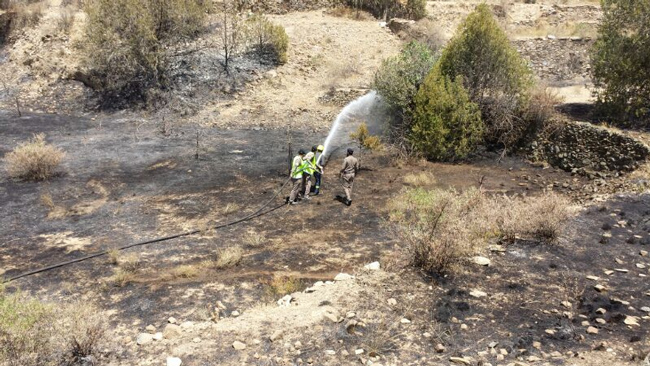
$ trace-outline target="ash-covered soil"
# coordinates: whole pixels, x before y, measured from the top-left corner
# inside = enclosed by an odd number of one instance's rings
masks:
[[[545,166],[533,166],[521,160],[484,153],[471,164],[392,164],[389,155],[357,151],[364,168],[357,179],[353,206],[347,208],[334,198],[340,191],[335,173],[341,158],[339,149],[326,169],[323,194],[298,206],[283,206],[288,189],[270,203],[270,213],[239,225],[127,250],[140,259],[140,267],[124,286],[118,286],[113,277],[117,267],[102,257],[21,279],[9,285],[9,290],[20,288],[45,300],[68,302],[79,298],[96,304],[105,311],[111,330],[111,345],[101,359],[108,364],[156,364],[168,355],[184,358],[184,364],[294,364],[311,359],[313,364],[352,364],[360,361],[354,349],[371,348],[368,334],[388,335],[389,349],[365,358],[389,364],[446,364],[453,355],[494,362],[501,352],[505,361],[542,359],[549,364],[578,364],[579,356],[590,357],[592,347],[623,364],[647,346],[646,314],[639,310],[648,304],[646,273],[650,263],[641,253],[647,242],[647,196],[620,196],[582,210],[569,224],[558,245],[550,246],[520,242],[487,254],[494,263],[489,267],[469,267],[451,278],[434,278],[393,267],[383,280],[362,282],[358,294],[341,291],[319,301],[344,315],[351,311],[372,330],[348,334],[344,323],[333,323],[315,315],[303,325],[293,327],[291,321],[262,327],[246,324],[246,317],[223,332],[235,310],[256,317],[274,317],[275,300],[267,285],[274,275],[293,276],[305,285],[333,279],[339,272],[355,273],[363,265],[376,260],[386,266],[400,244],[393,240],[384,221],[387,201],[405,187],[404,175],[430,170],[436,178],[428,187],[453,187],[457,189],[480,185],[489,193],[533,194],[552,188],[572,196],[592,182]],[[286,131],[199,128],[199,159],[195,159],[197,127],[185,125],[162,132],[160,124],[124,114],[121,118],[75,118],[52,115],[30,115],[20,118],[5,112],[0,118],[2,155],[35,132],[46,132],[49,141],[68,152],[61,175],[43,183],[17,182],[4,176],[0,182],[1,266],[5,277],[116,246],[227,222],[256,211],[286,181],[288,152]],[[162,331],[169,317],[197,323],[175,339],[164,339],[150,345],[137,345],[136,338],[151,323]],[[241,244],[245,254],[239,266],[221,270],[199,266],[220,248]],[[307,147],[325,137],[295,130],[291,135],[292,148]],[[218,300],[225,305],[226,324],[205,322]],[[188,278],[171,275],[182,265],[198,266],[199,273]],[[267,337],[280,330],[287,341],[272,343]],[[244,352],[231,349],[235,339],[249,344]],[[488,296],[474,299],[469,292],[480,288]],[[597,335],[586,334],[585,321],[599,330]],[[627,316],[638,317],[639,326],[624,324]],[[262,238],[258,244],[246,239],[253,233]],[[433,347],[442,343],[446,350],[438,354]],[[593,285],[602,284],[607,290],[597,293]],[[603,315],[594,312],[601,307],[608,311]],[[49,196],[53,204],[46,204],[43,195]],[[308,305],[306,312],[319,311]]]

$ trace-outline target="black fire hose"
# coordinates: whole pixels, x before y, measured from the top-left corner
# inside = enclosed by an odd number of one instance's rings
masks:
[[[86,256],[59,263],[38,269],[26,272],[3,280],[2,283],[8,283],[18,279],[47,271],[76,263],[105,255],[110,251],[104,250]],[[274,195],[256,211],[239,219],[212,227],[212,229],[219,229],[234,225],[266,214],[276,210],[286,205],[286,202],[265,211],[264,210],[282,191],[287,184],[292,180],[288,179]],[[114,249],[120,251],[139,246],[161,242],[192,235],[200,232],[203,230],[196,229],[186,232],[167,236],[130,244],[120,247]]]

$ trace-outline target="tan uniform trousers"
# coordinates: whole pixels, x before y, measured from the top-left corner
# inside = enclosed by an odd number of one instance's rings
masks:
[[[344,174],[343,176],[342,185],[346,195],[347,200],[352,200],[352,191],[355,174]]]
[[[292,189],[290,194],[289,201],[291,202],[295,201],[300,190],[303,178],[299,178],[295,179],[293,178],[291,179],[292,183]]]
[[[304,196],[306,197],[310,195],[311,188],[312,184],[312,175],[306,174],[304,174],[303,177],[303,186],[305,190],[304,191]]]

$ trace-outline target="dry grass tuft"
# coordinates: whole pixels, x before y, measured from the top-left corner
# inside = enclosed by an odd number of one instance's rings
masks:
[[[199,269],[197,266],[189,265],[181,265],[181,266],[174,268],[171,273],[174,278],[186,278],[184,279],[194,278],[198,276],[199,274]]]
[[[108,250],[107,257],[108,255],[108,263],[114,265],[118,265],[120,260],[120,251],[117,249],[113,248],[113,249]]]
[[[40,202],[47,208],[51,211],[55,209],[56,206],[55,205],[51,195],[48,193],[42,193],[40,197]]]
[[[243,249],[238,246],[232,246],[217,250],[217,257],[214,263],[215,268],[219,269],[223,269],[233,267],[239,264],[243,257]]]
[[[111,280],[116,287],[123,287],[134,280],[135,278],[135,273],[130,271],[127,271],[123,269],[118,267],[119,268],[115,269],[114,274]]]
[[[255,248],[261,247],[266,241],[266,240],[265,236],[257,232],[253,231],[251,231],[246,234],[243,239],[244,244],[245,244],[250,247]]]
[[[223,212],[224,215],[228,216],[236,212],[240,209],[240,206],[237,204],[233,203],[229,203],[224,207]]]
[[[44,180],[53,176],[60,163],[65,156],[63,150],[46,143],[44,134],[37,134],[29,141],[21,144],[11,152],[7,153],[4,159],[6,163],[6,167],[10,177],[26,180]]]
[[[436,179],[432,172],[424,171],[419,173],[413,173],[405,175],[403,179],[404,183],[411,186],[416,187],[430,186],[436,183]]]
[[[487,196],[477,189],[471,189],[461,193],[451,190],[426,190],[418,188],[404,191],[400,196],[391,201],[390,220],[393,224],[394,233],[405,245],[404,250],[410,264],[429,272],[448,272],[465,259],[479,251],[491,242],[510,243],[518,239],[530,240],[551,243],[556,240],[570,212],[568,202],[565,198],[551,193],[536,197],[527,197]]]

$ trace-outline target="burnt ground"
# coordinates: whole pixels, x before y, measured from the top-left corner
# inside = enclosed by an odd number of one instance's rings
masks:
[[[112,247],[229,221],[257,210],[285,182],[288,152],[286,131],[256,129],[246,130],[199,128],[199,159],[195,159],[197,128],[192,126],[177,126],[163,135],[160,124],[127,115],[97,118],[32,115],[21,118],[6,113],[0,114],[0,151],[2,155],[35,132],[46,132],[48,140],[68,152],[61,175],[45,183],[16,182],[3,175],[0,185],[0,265],[5,277]],[[43,299],[58,301],[82,299],[95,303],[109,313],[107,320],[118,335],[125,337],[124,346],[107,358],[123,358],[128,365],[150,354],[149,350],[137,347],[131,339],[148,324],[162,324],[170,315],[182,320],[203,321],[203,310],[220,300],[230,309],[249,309],[271,301],[265,283],[275,274],[291,275],[308,283],[326,279],[376,260],[387,263],[399,244],[392,239],[384,223],[387,201],[404,187],[404,175],[430,170],[438,180],[429,186],[465,188],[482,182],[486,192],[530,195],[545,189],[557,189],[570,195],[591,183],[552,168],[536,167],[512,157],[497,163],[498,156],[486,152],[472,164],[440,164],[418,162],[403,166],[394,165],[386,154],[362,152],[360,158],[364,167],[356,182],[354,206],[347,208],[333,198],[339,191],[334,174],[341,156],[335,155],[326,172],[323,195],[299,206],[281,206],[288,189],[271,203],[276,210],[241,225],[127,250],[140,258],[141,264],[133,280],[119,288],[112,279],[116,267],[102,257],[11,282],[9,290],[18,287]],[[644,316],[638,309],[649,304],[647,279],[649,260],[638,255],[648,241],[648,196],[621,196],[588,207],[572,220],[557,246],[520,242],[492,254],[493,267],[468,268],[449,278],[435,278],[405,270],[380,286],[402,305],[390,310],[412,319],[413,333],[401,333],[395,338],[410,346],[389,351],[386,357],[417,365],[445,360],[455,354],[494,361],[496,355],[480,355],[491,341],[508,351],[507,359],[547,355],[556,350],[563,355],[550,364],[566,364],[568,350],[577,355],[605,341],[617,360],[626,360],[648,348],[647,319],[639,318],[640,327],[624,325],[624,315]],[[196,265],[214,256],[216,249],[241,244],[246,252],[239,266],[225,270],[204,269],[194,278],[178,278],[169,274],[183,264]],[[340,332],[328,327],[314,339],[313,358],[330,343],[340,348]],[[292,132],[293,147],[309,146],[325,136],[311,136],[308,131]],[[224,352],[233,362],[245,356],[229,353],[231,339],[210,352]],[[604,222],[612,224],[612,239],[600,244]],[[368,302],[380,309],[385,299],[370,290]],[[595,309],[606,308],[605,325],[595,324]],[[263,237],[262,245],[250,245],[245,238],[253,232]],[[478,300],[468,295],[471,289],[482,288],[489,296]],[[599,335],[586,335],[582,320],[599,328]],[[209,354],[186,357],[187,364],[201,364]],[[441,341],[448,349],[440,356],[431,347]],[[607,291],[599,294],[592,288],[595,283],[606,285]],[[42,195],[50,195],[53,205],[44,205]],[[628,269],[606,276],[604,269]],[[331,358],[333,364],[346,363],[348,359]],[[586,280],[587,275],[599,276],[599,281]],[[433,338],[422,337],[424,331],[434,334]],[[559,304],[564,300],[571,302],[570,308]],[[468,330],[460,330],[461,323],[468,324]]]

